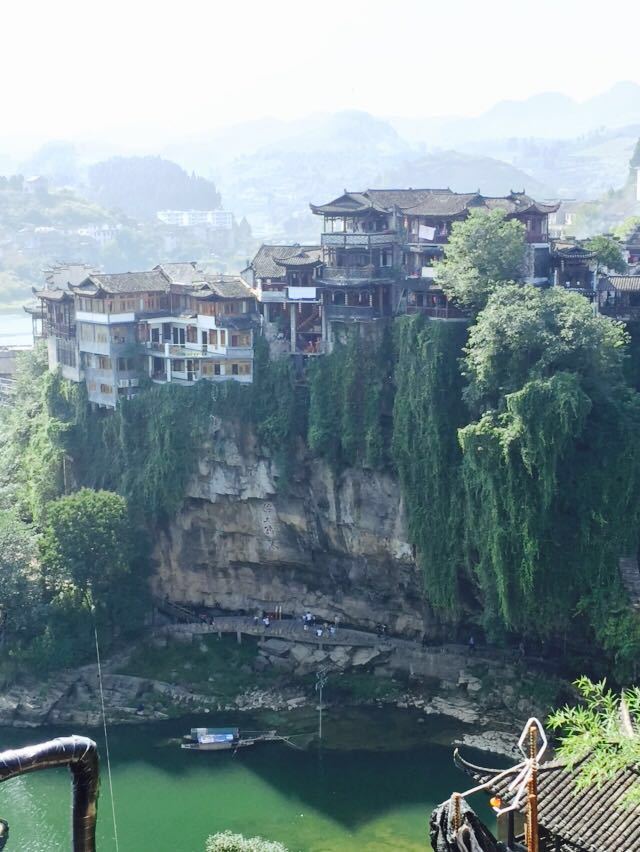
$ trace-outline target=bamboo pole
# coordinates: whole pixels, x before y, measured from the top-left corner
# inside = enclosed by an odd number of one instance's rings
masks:
[[[527,839],[527,844],[528,852],[539,852],[538,817],[537,788],[537,776],[538,772],[537,755],[537,730],[536,726],[532,725],[529,730],[529,741],[531,765],[531,773],[528,785]]]

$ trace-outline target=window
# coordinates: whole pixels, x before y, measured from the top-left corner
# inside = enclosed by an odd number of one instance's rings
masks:
[[[197,327],[192,325],[188,325],[186,331],[186,336],[187,342],[192,343],[198,343],[197,334]]]
[[[97,326],[95,332],[95,338],[96,342],[104,343],[108,343],[108,328],[101,326]]]
[[[151,341],[155,343],[159,343],[160,341],[160,331],[159,327],[152,327],[151,332]]]
[[[212,345],[217,346],[218,344],[218,334],[217,330],[209,330],[209,345]]]
[[[221,365],[217,363],[215,364],[214,365],[214,374],[217,375],[221,375]]]
[[[100,392],[104,394],[111,395],[113,392],[113,388],[111,385],[107,384],[100,384]]]
[[[238,375],[239,373],[239,365],[236,363],[234,363],[230,366],[232,366],[232,375]]]
[[[112,369],[112,365],[111,358],[107,356],[100,355],[98,358],[98,368],[102,370],[108,370]]]
[[[238,373],[241,375],[251,375],[251,364],[246,362],[238,363]]]
[[[221,329],[220,334],[220,345],[222,346],[226,346],[226,331]]]
[[[76,359],[75,342],[70,340],[56,339],[56,352],[57,360],[59,364],[71,367],[76,367]]]
[[[118,371],[124,372],[127,371],[132,371],[135,369],[135,365],[134,358],[128,357],[130,358],[119,357],[117,361]]]
[[[185,363],[184,359],[177,359],[172,362],[172,370],[176,372],[185,372]]]

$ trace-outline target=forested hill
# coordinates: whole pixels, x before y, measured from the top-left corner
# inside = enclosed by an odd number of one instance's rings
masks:
[[[163,209],[198,210],[211,210],[221,207],[221,200],[214,183],[193,173],[189,175],[177,164],[159,157],[145,156],[117,157],[91,165],[88,175],[91,195],[102,205],[121,210],[131,216],[142,219],[155,217],[156,212]]]

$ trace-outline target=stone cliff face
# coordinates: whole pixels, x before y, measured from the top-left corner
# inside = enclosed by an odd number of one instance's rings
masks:
[[[397,482],[388,475],[357,468],[335,475],[325,463],[298,452],[293,483],[286,489],[278,489],[278,468],[247,428],[214,420],[209,441],[203,446],[196,474],[193,478],[183,507],[167,528],[159,533],[154,555],[156,570],[153,581],[155,594],[191,604],[219,605],[225,609],[270,610],[281,604],[284,613],[301,613],[308,607],[317,617],[371,627],[382,622],[396,632],[421,633],[432,622],[422,596],[422,580],[406,537],[404,512]]]

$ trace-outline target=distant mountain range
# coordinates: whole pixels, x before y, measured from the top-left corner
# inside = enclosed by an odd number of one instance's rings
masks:
[[[389,118],[390,122],[404,138],[410,141],[436,146],[459,147],[482,140],[516,138],[568,139],[577,137],[601,128],[609,130],[640,123],[640,85],[632,82],[619,82],[603,93],[581,102],[559,93],[541,93],[521,101],[501,101],[480,116],[465,118],[452,117],[436,118]]]
[[[215,181],[225,206],[239,217],[246,214],[256,234],[268,239],[309,239],[317,236],[317,223],[309,212],[308,201],[323,202],[347,189],[399,186],[448,186],[461,192],[481,189],[484,194],[500,194],[523,188],[536,197],[594,198],[626,182],[630,155],[640,134],[640,85],[619,82],[606,92],[582,102],[557,93],[540,94],[522,101],[502,101],[476,118],[382,118],[363,112],[312,113],[298,120],[261,119],[169,143],[156,139],[146,153],[164,157]],[[99,159],[96,144],[79,141],[74,144],[49,145],[26,163],[26,168],[54,176],[69,175],[80,184],[87,182],[88,167]],[[124,145],[118,153],[131,153]],[[110,144],[109,156],[116,152]]]

